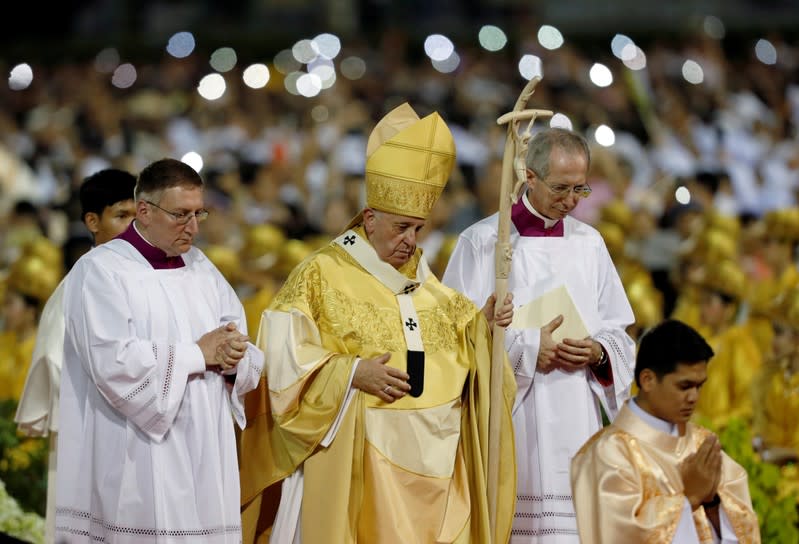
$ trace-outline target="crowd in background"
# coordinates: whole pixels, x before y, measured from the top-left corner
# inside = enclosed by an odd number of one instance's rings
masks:
[[[406,100],[422,115],[437,110],[453,131],[458,152],[456,172],[423,232],[422,247],[437,273],[442,273],[457,234],[472,222],[496,211],[505,131],[495,120],[511,108],[526,81],[518,74],[518,53],[540,56],[544,76],[528,104],[561,113],[592,141],[591,196],[580,204],[574,215],[600,230],[617,266],[636,315],[633,336],[667,316],[677,317],[700,329],[716,351],[700,413],[718,428],[734,416],[752,425],[759,447],[781,463],[796,457],[799,440],[799,273],[797,262],[799,232],[799,48],[777,35],[767,37],[776,49],[776,63],[767,65],[755,56],[754,39],[718,40],[703,33],[639,43],[647,57],[647,70],[633,72],[613,56],[609,47],[566,45],[550,52],[531,40],[494,54],[476,46],[459,48],[460,67],[452,73],[439,73],[401,31],[386,31],[378,48],[344,47],[367,61],[364,77],[352,81],[344,77],[314,98],[290,95],[274,67],[267,87],[255,91],[241,83],[241,66],[226,74],[227,92],[214,102],[199,96],[196,83],[209,69],[200,55],[139,66],[137,83],[128,89],[115,88],[91,60],[35,68],[32,86],[21,91],[0,87],[0,265],[4,297],[0,369],[0,397],[19,395],[36,328],[36,311],[76,259],[92,246],[80,216],[76,189],[87,175],[111,165],[136,174],[145,164],[165,156],[179,158],[191,150],[202,156],[209,219],[202,225],[198,244],[235,286],[246,307],[250,331],[256,331],[261,312],[291,269],[313,250],[336,236],[362,207],[365,141],[377,118]],[[612,68],[613,84],[600,88],[590,81],[589,68],[598,61]],[[681,68],[689,57],[701,65],[705,79],[697,85],[686,81]],[[601,124],[613,129],[613,145],[600,145],[592,135]],[[25,294],[16,303],[10,293]]]

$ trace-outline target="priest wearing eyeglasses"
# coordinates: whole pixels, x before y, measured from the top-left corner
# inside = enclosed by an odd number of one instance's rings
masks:
[[[513,256],[507,285],[515,304],[514,319],[505,334],[505,345],[516,378],[517,392],[513,408],[513,420],[517,459],[517,496],[511,543],[579,543],[569,479],[569,461],[583,443],[603,426],[600,405],[612,420],[629,395],[634,365],[634,343],[624,330],[635,320],[621,282],[601,235],[592,227],[570,216],[581,200],[592,193],[586,179],[590,162],[590,150],[584,138],[575,132],[560,128],[545,128],[534,136],[527,151],[525,192],[511,210],[510,240]],[[495,290],[495,250],[498,228],[497,213],[472,225],[461,234],[442,279],[445,284],[466,294],[474,303],[484,299]]]
[[[64,295],[65,332],[60,408],[56,510],[56,542],[84,542],[145,543],[150,542],[241,543],[240,495],[234,421],[244,427],[243,394],[257,386],[263,366],[263,353],[248,341],[243,308],[230,285],[203,253],[192,245],[200,224],[209,214],[204,207],[202,178],[189,165],[173,159],[161,159],[149,165],[139,175],[135,189],[136,217],[131,226],[115,239],[97,247],[78,260],[66,281]]]

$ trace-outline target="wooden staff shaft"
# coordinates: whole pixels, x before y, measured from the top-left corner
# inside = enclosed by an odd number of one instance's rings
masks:
[[[530,135],[531,127],[537,116],[551,116],[553,112],[546,110],[526,110],[525,106],[541,77],[535,77],[529,81],[518,98],[513,111],[501,116],[497,122],[508,126],[503,158],[498,219],[498,231],[495,249],[495,282],[496,306],[502,306],[508,291],[507,287],[512,257],[512,250],[509,240],[510,236],[511,208],[516,199],[514,188],[525,179],[524,172],[515,173],[515,163],[517,158],[523,160],[526,150],[526,142]],[[505,355],[504,341],[505,329],[495,323],[493,331],[492,358],[490,376],[489,447],[487,463],[487,486],[491,539],[495,539],[497,523],[497,499],[498,495],[502,414],[504,407],[503,378]],[[529,120],[523,144],[517,135],[518,123],[523,120]]]
[[[489,502],[489,514],[492,539],[496,529],[501,425],[501,411],[504,407],[503,390],[504,343],[505,329],[495,323],[493,330],[492,356],[490,377],[489,440],[487,486]],[[510,193],[514,183],[513,168],[515,153],[515,143],[512,137],[513,123],[509,123],[504,152],[500,195],[506,198],[501,198],[499,204],[498,235],[495,253],[495,282],[496,304],[500,305],[504,302],[507,292],[507,280],[511,263],[511,248],[509,243],[511,198]]]

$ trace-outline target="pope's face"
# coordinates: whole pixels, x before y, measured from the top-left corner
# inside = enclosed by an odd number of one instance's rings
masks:
[[[700,390],[707,378],[707,362],[698,362],[690,364],[679,363],[674,372],[667,374],[659,379],[651,369],[644,370],[639,378],[641,382],[641,393],[649,410],[654,416],[674,424],[686,423],[694,413]]]
[[[176,186],[163,191],[158,202],[152,204],[140,199],[137,204],[137,221],[141,222],[145,232],[145,238],[155,246],[163,250],[169,256],[180,255],[187,252],[192,246],[194,238],[199,231],[199,223],[195,214],[204,211],[203,189],[199,187],[187,186]],[[187,223],[182,224],[171,214],[193,214]]]
[[[364,212],[364,225],[368,238],[380,258],[397,269],[409,261],[416,249],[417,234],[425,225],[425,219],[409,217],[367,209]]]

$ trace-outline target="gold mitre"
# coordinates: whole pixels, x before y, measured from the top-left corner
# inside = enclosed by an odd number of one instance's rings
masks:
[[[366,203],[369,208],[400,215],[425,219],[441,194],[449,178],[455,163],[455,144],[450,131],[438,113],[434,112],[421,120],[409,104],[404,103],[391,111],[378,122],[368,140],[366,154]],[[360,214],[351,222],[350,227],[360,223]]]

